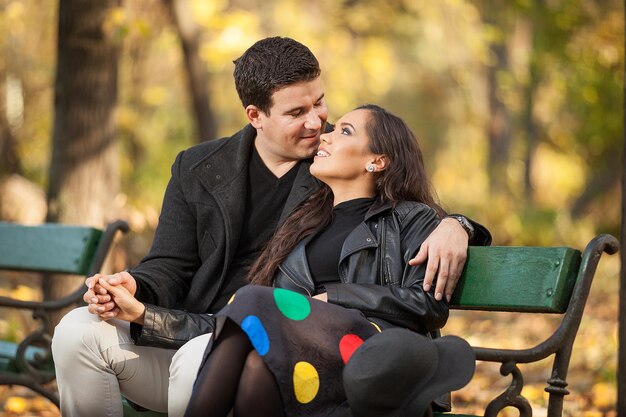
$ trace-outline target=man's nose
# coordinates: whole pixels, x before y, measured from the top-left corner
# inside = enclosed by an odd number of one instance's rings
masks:
[[[321,128],[322,122],[317,112],[313,110],[308,113],[307,116],[305,123],[305,128],[309,130],[318,130]]]

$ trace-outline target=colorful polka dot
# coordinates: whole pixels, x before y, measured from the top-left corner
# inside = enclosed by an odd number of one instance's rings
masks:
[[[244,318],[241,323],[241,328],[248,336],[255,350],[262,356],[268,352],[270,343],[267,333],[258,317],[251,315]]]
[[[354,334],[345,334],[341,339],[339,343],[339,348],[342,359],[345,365],[347,364],[354,351],[360,347],[363,341],[360,337]]]
[[[320,382],[318,373],[314,366],[307,362],[302,361],[295,364],[293,375],[293,381],[295,394],[297,401],[303,404],[306,404],[312,401],[316,396],[319,390]]]
[[[292,291],[278,288],[274,290],[274,299],[277,306],[283,315],[292,320],[296,320],[296,321],[305,319],[310,313],[311,309],[310,304],[306,297],[302,295]]]

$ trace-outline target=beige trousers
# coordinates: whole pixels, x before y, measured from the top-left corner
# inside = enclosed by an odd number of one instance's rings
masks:
[[[123,417],[121,395],[146,408],[160,412],[167,412],[169,417],[183,417],[210,334],[196,337],[177,350],[136,346],[130,336],[129,323],[114,319],[105,322],[87,311],[85,306],[70,311],[56,327],[52,343],[52,348],[60,396],[61,412],[64,417],[106,416]]]

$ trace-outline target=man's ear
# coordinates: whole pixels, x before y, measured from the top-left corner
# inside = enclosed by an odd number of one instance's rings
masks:
[[[248,105],[245,110],[246,111],[246,115],[253,127],[257,129],[262,129],[261,116],[262,111],[255,106],[253,105]]]

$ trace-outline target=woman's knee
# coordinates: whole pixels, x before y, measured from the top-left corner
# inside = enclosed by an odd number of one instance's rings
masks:
[[[282,416],[282,402],[277,383],[272,373],[256,351],[252,350],[247,356],[239,382],[236,399],[235,410],[243,415],[260,415],[251,410],[259,411],[264,410],[259,414],[263,415]]]
[[[239,388],[241,391],[246,393],[253,392],[259,385],[265,383],[267,379],[269,370],[260,356],[255,350],[251,350],[245,361],[241,376]]]

